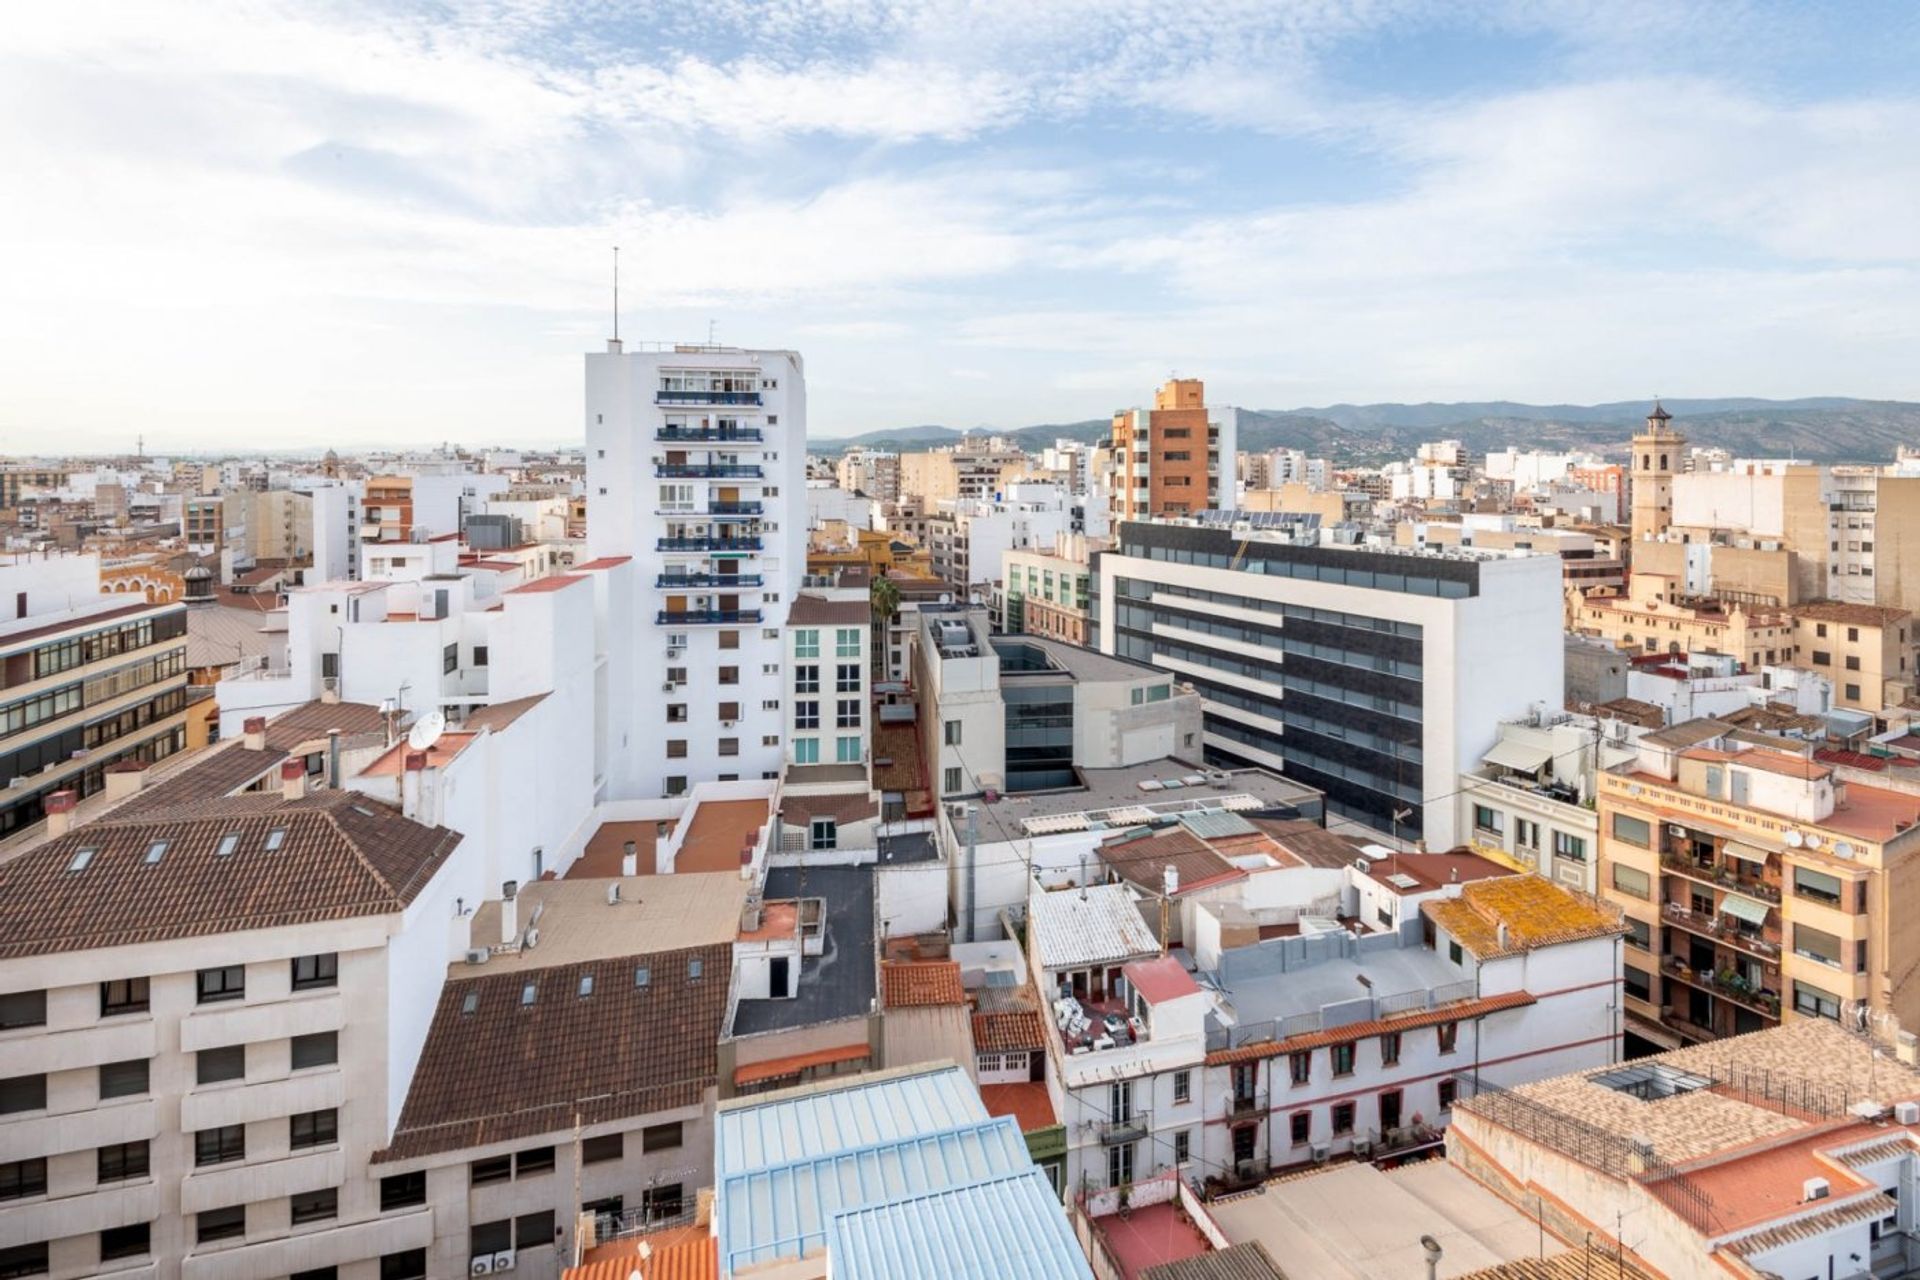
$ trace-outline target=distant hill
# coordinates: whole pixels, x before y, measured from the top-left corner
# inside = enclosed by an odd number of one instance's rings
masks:
[[[1336,405],[1288,410],[1240,410],[1240,449],[1298,448],[1343,462],[1364,463],[1409,456],[1422,441],[1457,437],[1476,455],[1507,448],[1582,449],[1621,455],[1650,406],[1641,400],[1595,405],[1534,405],[1507,401],[1405,404]],[[1691,443],[1722,447],[1741,457],[1794,457],[1817,462],[1888,461],[1901,445],[1920,444],[1920,403],[1817,397],[1782,401],[1747,398],[1665,400],[1665,405]],[[810,451],[837,454],[854,445],[914,450],[955,443],[965,436],[996,433],[924,425],[876,431],[844,440],[810,441]],[[1109,418],[1000,431],[1032,450],[1062,438],[1091,443],[1107,435]]]

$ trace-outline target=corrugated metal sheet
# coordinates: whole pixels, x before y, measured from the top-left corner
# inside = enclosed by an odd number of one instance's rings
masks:
[[[1092,1271],[1074,1239],[1062,1206],[1043,1173],[1034,1168],[1025,1173],[837,1215],[831,1221],[829,1245],[833,1280],[1092,1280]]]
[[[774,1258],[799,1256],[826,1246],[828,1225],[835,1214],[976,1182],[1002,1178],[1033,1168],[1024,1138],[1012,1118],[1000,1118],[981,1124],[925,1134],[732,1177],[717,1184],[723,1270],[727,1273]]]
[[[1143,919],[1130,888],[1122,883],[1034,894],[1031,900],[1031,936],[1038,948],[1042,967],[1060,969],[1098,963],[1116,962],[1159,953],[1159,940]]]
[[[957,1066],[882,1077],[867,1082],[823,1086],[814,1091],[749,1105],[732,1104],[716,1115],[715,1158],[716,1186],[729,1177],[989,1120],[975,1086]]]
[[[1181,815],[1181,822],[1194,834],[1205,839],[1215,839],[1257,834],[1257,830],[1250,822],[1236,814],[1217,810],[1210,810]]]

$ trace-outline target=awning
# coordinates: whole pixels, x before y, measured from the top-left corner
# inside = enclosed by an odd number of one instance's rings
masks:
[[[799,1054],[738,1066],[733,1077],[737,1087],[768,1080],[798,1075],[807,1069],[832,1066],[868,1058],[871,1051],[868,1045],[851,1045]]]
[[[1727,856],[1758,864],[1764,864],[1768,856],[1767,852],[1735,841],[1724,841],[1720,851]]]
[[[1482,757],[1484,762],[1529,774],[1535,773],[1550,760],[1552,753],[1549,747],[1531,745],[1509,739],[1501,741]]]
[[[1734,894],[1729,893],[1721,905],[1722,912],[1742,921],[1758,926],[1764,923],[1769,908],[1765,904]]]

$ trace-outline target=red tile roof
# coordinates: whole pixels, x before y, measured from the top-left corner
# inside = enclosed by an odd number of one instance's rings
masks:
[[[1040,1011],[1033,1009],[975,1013],[972,1020],[974,1044],[977,1053],[1001,1053],[1044,1049],[1044,1033]]]
[[[797,1075],[810,1068],[863,1060],[870,1056],[872,1050],[866,1043],[832,1048],[781,1057],[738,1066],[734,1074],[734,1084],[740,1086]]]
[[[1124,966],[1122,972],[1128,983],[1149,1003],[1156,1004],[1196,993],[1200,989],[1178,960],[1171,956],[1163,956],[1150,961],[1135,962]]]
[[[1013,1116],[1022,1132],[1029,1133],[1059,1124],[1045,1082],[1020,1082],[1016,1083],[983,1085],[978,1089],[989,1116]]]
[[[610,569],[631,562],[632,556],[610,556],[597,558],[574,566],[575,573]]]
[[[693,1238],[653,1248],[649,1257],[644,1260],[634,1253],[596,1259],[562,1272],[562,1280],[629,1280],[637,1274],[641,1280],[719,1280],[718,1239],[703,1230]]]
[[[1181,825],[1163,831],[1097,846],[1096,853],[1107,866],[1132,883],[1157,895],[1163,890],[1165,869],[1172,865],[1178,876],[1178,893],[1185,893],[1245,878],[1247,873],[1230,863],[1203,840]]]
[[[961,983],[959,965],[952,960],[906,961],[890,961],[882,966],[884,1005],[888,1008],[899,1008],[966,1004],[966,995]]]
[[[506,594],[546,593],[562,590],[576,583],[587,581],[584,576],[561,574],[542,578],[513,588]]]

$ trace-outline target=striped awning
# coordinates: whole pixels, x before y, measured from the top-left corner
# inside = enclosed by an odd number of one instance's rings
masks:
[[[1722,912],[1747,923],[1759,925],[1764,923],[1769,908],[1764,904],[1737,894],[1729,893],[1721,905]]]

